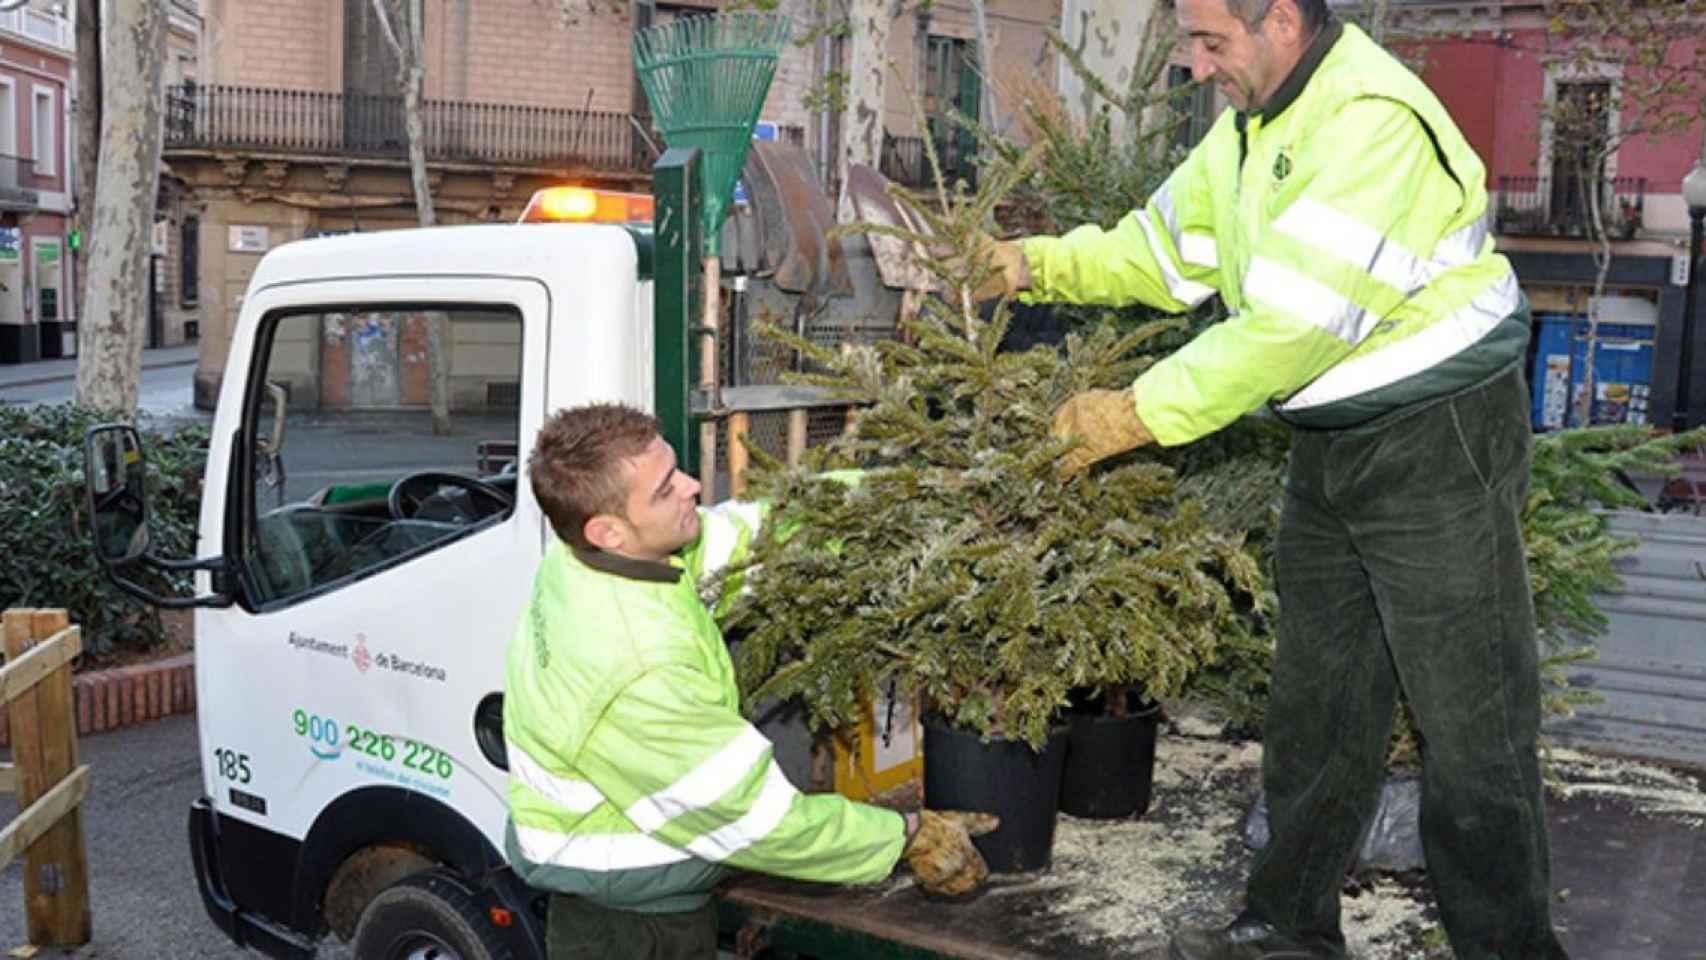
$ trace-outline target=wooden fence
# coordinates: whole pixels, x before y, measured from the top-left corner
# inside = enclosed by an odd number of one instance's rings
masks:
[[[72,708],[71,662],[81,651],[80,627],[70,626],[66,610],[8,609],[2,616],[5,663],[0,668],[0,706],[9,706],[13,763],[0,764],[0,793],[16,793],[20,814],[0,827],[0,870],[23,853],[27,928],[30,944],[66,946],[84,944],[92,938],[87,871],[80,805],[89,789],[89,767],[78,764],[76,734]]]

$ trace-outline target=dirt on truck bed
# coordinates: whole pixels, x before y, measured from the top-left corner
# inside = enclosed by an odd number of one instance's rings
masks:
[[[985,894],[966,904],[944,904],[925,899],[905,872],[874,888],[834,888],[757,879],[740,881],[729,897],[767,918],[795,917],[941,955],[1016,960],[1057,956],[1085,960],[1163,956],[1167,934],[1181,924],[1211,925],[1227,921],[1240,906],[1242,882],[1253,855],[1243,844],[1242,823],[1259,789],[1260,744],[1223,741],[1214,726],[1187,717],[1165,725],[1158,742],[1153,799],[1142,820],[1096,821],[1060,817],[1051,868],[1036,873],[995,876]],[[1699,908],[1706,900],[1706,793],[1699,773],[1557,749],[1549,756],[1554,779],[1547,796],[1554,860],[1554,919],[1572,956],[1580,960],[1706,960],[1706,925]],[[1451,960],[1424,873],[1346,877],[1342,905],[1350,956],[1359,960]]]

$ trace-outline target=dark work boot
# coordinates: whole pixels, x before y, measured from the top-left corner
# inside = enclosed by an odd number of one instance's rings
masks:
[[[1300,946],[1263,921],[1248,917],[1240,917],[1226,927],[1218,929],[1187,929],[1175,933],[1169,943],[1168,960],[1330,960],[1331,955]]]

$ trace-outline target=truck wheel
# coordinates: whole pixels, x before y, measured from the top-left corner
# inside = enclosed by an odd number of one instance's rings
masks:
[[[355,960],[512,960],[512,952],[493,929],[464,885],[447,870],[436,868],[406,878],[378,894],[363,911],[353,939],[352,950]]]

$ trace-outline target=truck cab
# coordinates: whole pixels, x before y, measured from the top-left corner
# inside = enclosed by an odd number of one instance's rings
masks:
[[[654,406],[651,238],[649,227],[525,222],[331,237],[284,245],[262,260],[244,298],[212,427],[198,542],[194,596],[165,603],[195,606],[198,717],[204,784],[188,827],[206,908],[234,940],[277,957],[308,957],[326,931],[355,940],[357,956],[403,956],[438,942],[458,956],[542,956],[542,918],[500,854],[507,808],[501,706],[505,646],[551,531],[522,475],[524,452],[549,411],[597,400]],[[104,510],[142,461],[135,432],[120,428],[90,435],[91,489],[108,524],[140,512]],[[147,549],[145,516],[141,534],[104,535],[102,550],[120,581]]]

